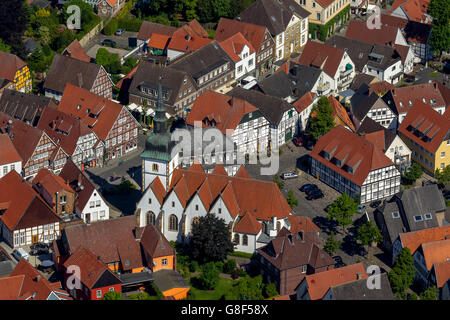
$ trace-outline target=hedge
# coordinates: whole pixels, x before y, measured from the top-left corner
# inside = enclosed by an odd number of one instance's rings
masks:
[[[135,32],[139,32],[139,30],[143,21],[138,19],[124,17],[124,18],[117,19],[118,23],[118,27],[125,30]]]
[[[104,27],[103,32],[106,35],[113,35],[117,30],[119,25],[117,19],[111,19],[111,21]]]
[[[238,251],[234,251],[234,252],[229,254],[230,256],[234,256],[239,257],[247,258],[251,259],[253,256],[253,254],[252,254]]]

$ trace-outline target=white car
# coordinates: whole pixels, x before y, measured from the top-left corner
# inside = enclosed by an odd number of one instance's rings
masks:
[[[23,258],[27,260],[27,261],[29,260],[29,256],[27,252],[23,249],[21,248],[17,248],[19,249],[15,249],[12,254],[17,261],[19,261]]]
[[[286,173],[282,173],[281,176],[283,180],[295,178],[299,177],[298,176],[298,174],[294,172],[284,172]]]

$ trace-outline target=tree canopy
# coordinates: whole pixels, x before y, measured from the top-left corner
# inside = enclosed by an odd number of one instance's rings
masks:
[[[423,171],[420,165],[416,163],[412,163],[414,164],[409,168],[409,170],[404,173],[404,178],[405,178],[407,183],[410,184],[412,184],[423,175]]]
[[[428,6],[428,13],[433,17],[432,26],[432,31],[431,36],[429,42],[435,54],[441,55],[442,51],[447,51],[450,46],[450,27],[449,23],[450,19],[450,4],[449,0],[432,0]]]
[[[431,286],[424,291],[420,294],[420,299],[423,300],[438,300],[438,291],[437,287]]]
[[[330,220],[335,220],[340,227],[344,228],[352,223],[352,219],[353,215],[357,213],[358,209],[358,203],[346,193],[344,193],[336,199],[327,209],[328,213],[327,218]]]
[[[318,101],[317,105],[315,105],[313,109],[312,114],[314,114],[309,121],[309,127],[308,131],[314,138],[316,140],[321,136],[325,134],[329,131],[334,128],[335,124],[334,125],[334,120],[332,116],[333,110],[327,97],[323,95]]]
[[[26,58],[26,52],[22,37],[26,29],[29,13],[30,13],[28,4],[24,1],[12,0],[1,0],[0,21],[0,37],[6,45],[10,46],[10,52],[24,59]]]
[[[446,184],[450,182],[450,165],[448,166],[447,166],[442,170],[436,169],[435,174],[435,178],[436,178],[438,183],[441,183]]]
[[[324,251],[331,255],[332,254],[333,254],[339,249],[341,242],[335,239],[335,237],[334,232],[331,232],[324,245]]]
[[[408,247],[404,247],[397,256],[393,267],[388,274],[392,289],[394,293],[398,298],[405,299],[406,295],[405,293],[408,288],[413,284],[416,271],[414,264],[414,259]]]
[[[239,280],[234,284],[229,292],[225,296],[225,300],[260,300],[264,299],[263,293],[264,287],[263,280],[261,275],[253,278],[247,275]]]
[[[11,47],[9,45],[5,44],[3,40],[1,38],[0,41],[0,51],[1,51],[5,52],[10,53],[11,49]]]
[[[360,241],[363,245],[369,245],[373,242],[380,242],[384,239],[383,238],[379,229],[372,221],[368,221],[359,227],[358,226],[356,239]]]
[[[192,236],[189,244],[190,246],[190,253],[193,259],[199,261],[200,263],[212,261],[222,261],[226,259],[228,253],[233,252],[234,246],[231,241],[228,227],[225,223],[225,219],[219,218],[212,214],[207,214],[207,215],[199,218],[198,223],[194,223],[192,226]]]
[[[123,300],[123,297],[121,292],[111,291],[110,292],[106,292],[103,297],[102,300]]]
[[[297,206],[298,204],[298,200],[296,198],[292,189],[291,188],[288,192],[287,197],[286,199],[288,203],[291,208],[291,209]]]

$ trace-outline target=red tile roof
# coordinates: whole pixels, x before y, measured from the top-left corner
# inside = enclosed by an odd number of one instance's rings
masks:
[[[444,261],[446,262],[435,263],[434,266],[436,277],[437,286],[438,288],[442,288],[446,282],[450,279],[450,261]]]
[[[343,123],[355,132],[356,131],[355,127],[348,114],[346,110],[333,95],[331,95],[327,97],[330,103],[330,104],[334,111],[333,112],[333,116],[337,116]]]
[[[130,79],[131,80],[138,69],[138,65],[132,69],[127,75],[117,82],[115,86],[120,89],[122,89],[122,86],[126,80]],[[131,81],[130,82],[131,84]]]
[[[350,265],[343,267],[308,275],[305,278],[306,283],[307,281],[309,295],[311,300],[317,300],[322,299],[327,292],[330,288],[338,285],[353,281],[358,279],[358,272],[362,278],[369,278],[365,270],[363,263],[358,263],[356,264]]]
[[[323,8],[326,8],[335,1],[333,0],[317,0],[319,1],[315,1]]]
[[[430,22],[426,15],[428,6],[430,1],[428,0],[395,0],[388,14],[392,14],[398,7],[401,7],[407,16],[409,20],[418,22],[422,23],[426,23],[430,24]]]
[[[344,50],[317,42],[313,41],[308,41],[299,59],[299,63],[304,65],[317,67],[321,69],[331,77],[334,78],[344,55]]]
[[[223,41],[219,42],[219,44],[234,62],[239,62],[241,59],[240,54],[241,54],[244,47],[245,46],[249,47],[249,55],[253,54],[255,51],[253,47],[244,37],[240,32],[239,32]]]
[[[175,256],[175,250],[161,232],[154,225],[150,224],[143,228],[141,237],[140,238],[140,242],[144,250],[146,250],[150,256],[154,259],[155,258],[169,256]]]
[[[43,225],[58,222],[61,220],[54,212],[36,192],[15,170],[11,171],[0,180],[0,203],[5,204],[6,210],[0,218],[9,230],[13,230]]]
[[[398,28],[387,25],[380,29],[369,29],[365,21],[351,20],[350,19],[345,36],[345,37],[365,42],[376,44],[388,45],[389,44],[394,45],[398,31]]]
[[[402,122],[398,130],[402,134],[416,143],[432,154],[434,154],[444,140],[448,139],[448,136],[450,128],[450,121],[446,116],[442,115],[420,101],[414,103],[412,107],[407,114],[405,118]],[[415,134],[416,130],[420,136],[420,137]],[[427,137],[425,141],[422,135]]]
[[[312,104],[313,104],[315,96],[315,94],[311,92],[307,92],[307,93],[298,99],[294,102],[292,104],[299,113],[300,113],[303,111]]]
[[[25,280],[25,275],[19,275],[15,276],[11,276],[2,278],[0,278],[0,300],[19,300],[22,296],[21,289]]]
[[[152,182],[150,185],[150,187],[155,195],[159,203],[162,204],[163,202],[163,200],[166,194],[165,188],[162,183],[158,176]]]
[[[292,233],[297,233],[301,231],[307,232],[316,231],[320,231],[320,229],[309,217],[301,216],[289,215],[288,218],[289,224],[290,222],[290,227],[289,231]]]
[[[240,32],[248,42],[250,42],[253,47],[256,51],[258,55],[258,53],[264,40],[264,36],[266,32],[267,28],[266,27],[253,24],[225,18],[221,18],[217,27],[214,39],[219,42],[227,39],[237,33]]]
[[[74,192],[70,186],[59,176],[52,173],[47,169],[41,169],[38,173],[33,180],[33,184],[38,184],[44,188],[51,195],[55,194],[63,189],[72,193]]]
[[[449,262],[450,260],[450,237],[449,239],[430,242],[422,243],[421,247],[426,264],[428,270],[430,270],[434,264],[438,263]]]
[[[234,232],[249,234],[256,235],[258,234],[262,227],[262,224],[256,220],[256,219],[253,215],[248,212],[245,212],[243,216],[241,216],[239,220],[233,229]]]
[[[450,237],[450,226],[443,226],[441,227],[429,228],[417,231],[404,233],[400,233],[399,236],[403,247],[408,247],[413,255],[416,251],[420,246],[420,245],[427,242],[431,242],[446,239],[446,237]]]
[[[235,177],[247,178],[251,178],[250,177],[245,169],[243,165],[241,165],[235,175]]]
[[[0,52],[0,78],[6,79],[10,81],[14,81],[15,79],[15,75],[17,71],[26,65],[26,63],[21,59],[15,55],[1,51]]]
[[[153,48],[164,50],[166,48],[171,37],[167,35],[157,34],[158,33],[153,33],[149,41],[148,42],[148,47]]]
[[[7,134],[0,134],[0,165],[10,164],[11,163],[16,162],[20,162],[23,160],[22,159],[14,146],[14,145]]]
[[[381,14],[381,24],[386,25],[393,27],[399,28],[403,33],[407,41],[418,43],[425,44],[427,43],[430,36],[431,29],[430,25],[417,22],[410,21],[406,19],[401,18],[385,14]]]
[[[251,112],[259,110],[256,107],[244,100],[208,90],[203,93],[196,99],[186,120],[187,125],[195,126],[196,121],[201,122],[201,127],[210,127],[209,123],[214,123],[216,128],[220,130],[224,134],[231,134],[245,115]],[[227,129],[232,130],[227,133]],[[207,123],[204,122],[206,118]]]
[[[395,86],[386,81],[381,81],[377,82],[368,84],[370,88],[371,88],[379,95],[383,95],[389,91],[395,89]]]
[[[91,58],[87,55],[77,39],[75,39],[65,50],[64,48],[63,54],[68,56],[82,61],[89,62]]]
[[[194,19],[187,24],[181,27],[175,31],[172,35],[171,39],[167,48],[171,50],[179,51],[184,52],[188,52],[199,49],[214,40],[210,39],[208,34],[198,22]]]
[[[357,134],[353,133],[341,126],[337,126],[319,139],[311,152],[310,156],[356,184],[361,186],[370,172],[370,171],[386,167],[393,165],[392,161],[379,149],[370,142]],[[338,156],[342,162],[342,166],[340,167],[330,161],[334,156]],[[342,168],[346,165],[353,168],[353,173],[350,173]],[[325,150],[330,156],[329,160],[325,159],[321,154]]]
[[[177,30],[175,27],[168,26],[148,21],[143,21],[140,28],[139,32],[137,36],[138,39],[146,41],[147,40],[154,34],[160,34],[170,36]]]
[[[60,103],[57,109],[75,118],[79,119],[87,125],[92,127],[98,138],[104,141],[114,124],[123,108],[123,106],[117,103],[95,94],[87,90],[74,86],[69,83],[67,83]],[[99,114],[97,119],[90,117],[90,114],[95,114],[95,113]]]
[[[201,187],[208,189],[203,193],[198,193],[203,203],[208,203],[207,208],[221,195],[225,204],[233,217],[249,212],[254,215],[257,220],[270,220],[272,216],[276,216],[280,219],[287,217],[291,211],[291,209],[281,192],[275,183],[271,182],[239,177],[235,176],[231,177],[220,174],[209,174],[202,172],[191,170],[185,170],[177,168],[172,175],[172,179],[169,191],[174,190],[184,207],[188,200],[196,194]]]

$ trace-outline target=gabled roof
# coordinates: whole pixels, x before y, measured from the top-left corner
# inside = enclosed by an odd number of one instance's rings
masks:
[[[0,78],[6,79],[10,81],[14,81],[16,72],[27,64],[21,59],[15,55],[6,52],[0,51]]]
[[[354,132],[356,131],[355,127],[348,114],[346,110],[333,95],[329,95],[328,98],[329,102],[334,111],[333,112],[333,116],[338,117],[342,123],[343,123],[348,127]]]
[[[436,263],[435,262],[434,267],[436,278],[437,287],[441,289],[448,280],[449,282],[450,276],[450,261],[446,261],[444,262]]]
[[[405,38],[409,42],[413,42],[423,44],[427,43],[431,33],[431,25],[400,18],[390,15],[385,14],[381,14],[381,24],[389,26],[399,28],[402,32]]]
[[[166,192],[164,187],[159,177],[156,177],[152,182],[150,185],[150,187],[152,190],[159,203],[162,205]]]
[[[394,165],[392,161],[379,149],[370,142],[357,134],[350,131],[341,126],[337,126],[319,139],[310,154],[312,158],[320,162],[356,184],[361,186],[367,177],[370,171]],[[335,156],[339,156],[341,163],[340,167],[331,161]],[[325,159],[325,153],[329,154],[329,159]],[[350,173],[348,168],[353,168],[353,173]]]
[[[450,237],[449,239],[430,242],[423,243],[419,249],[422,251],[426,264],[427,270],[431,270],[431,269],[434,264],[446,262],[450,262]]]
[[[124,107],[117,103],[92,93],[88,90],[77,87],[69,83],[67,83],[60,103],[57,109],[77,119],[79,119],[92,129],[100,140],[104,141],[117,119],[120,113]]]
[[[302,96],[302,97],[298,99],[294,102],[292,104],[299,113],[303,112],[306,108],[313,104],[315,96],[315,94],[311,92],[307,92],[307,93]]]
[[[58,192],[64,190],[68,191],[72,193],[74,192],[70,186],[61,177],[54,174],[45,168],[40,170],[33,180],[33,185],[38,185],[42,187],[52,196]]]
[[[354,20],[350,20],[347,29],[345,36],[347,38],[361,41],[376,44],[380,44],[385,45],[387,44],[394,45],[399,28],[386,25],[379,29],[375,28],[373,29],[369,29],[365,21]]]
[[[267,29],[266,27],[250,23],[241,22],[241,21],[224,18],[222,17],[219,21],[214,38],[214,40],[220,42],[225,40],[239,32],[243,35],[246,40],[251,44],[258,54],[259,50],[261,49],[261,45],[265,39],[264,38]]]
[[[302,53],[299,59],[299,63],[304,65],[311,66],[322,69],[326,73],[332,78],[334,78],[338,70],[340,64],[344,56],[344,50],[331,46],[314,41],[308,41],[304,48]]]
[[[44,89],[50,89],[57,92],[63,92],[67,84],[80,87],[84,89],[91,90],[97,77],[100,72],[101,66],[94,63],[87,62],[66,56],[55,54],[44,84]]]
[[[89,250],[82,246],[78,247],[64,263],[64,265],[66,268],[72,265],[77,265],[80,269],[80,280],[84,285],[90,289],[97,288],[96,284],[103,274],[108,273],[112,275],[111,279],[113,280],[109,285],[121,284],[121,282],[108,268],[104,262],[100,261],[96,255]]]
[[[392,14],[397,8],[401,8],[402,10],[409,20],[422,23],[426,23],[430,24],[431,23],[430,19],[427,14],[427,10],[430,0],[395,0],[388,14]]]
[[[245,10],[239,14],[237,19],[248,23],[252,23],[257,25],[266,26],[271,34],[274,36],[284,32],[294,14],[298,15],[302,18],[307,18],[311,13],[301,7],[298,3],[293,0],[286,0],[282,1],[274,0],[257,0]]]
[[[289,215],[288,218],[288,222],[289,220],[290,227],[289,231],[292,233],[297,233],[301,231],[306,232],[315,232],[320,231],[320,229],[309,217],[303,216]]]
[[[0,166],[3,165],[22,161],[22,159],[14,146],[14,145],[7,134],[0,134]]]
[[[148,47],[153,48],[164,50],[166,49],[171,38],[167,35],[165,35],[154,33],[148,42]]]
[[[77,39],[75,39],[68,47],[64,49],[62,55],[65,55],[70,57],[76,59],[86,62],[90,62],[91,58],[87,55]]]
[[[378,123],[372,119],[368,117],[366,117],[356,132],[361,135],[386,153],[387,149],[391,144],[397,135],[391,130],[385,128]]]
[[[161,232],[153,225],[149,224],[143,228],[141,237],[140,238],[140,242],[144,250],[146,250],[152,258],[162,257],[167,256],[171,256],[175,255],[175,250]]]
[[[450,138],[449,134],[450,128],[450,121],[446,116],[442,115],[425,104],[421,101],[416,101],[411,108],[402,122],[398,130],[401,133],[431,153],[434,154],[444,140],[448,140]]]
[[[367,279],[368,276],[365,270],[363,263],[359,263],[351,265],[326,271],[320,272],[306,276],[304,281],[306,281],[308,286],[308,292],[311,300],[317,300],[322,299],[329,289],[338,285],[350,282],[358,279],[358,273],[363,279]]]
[[[243,165],[241,165],[235,175],[235,177],[246,178],[250,178],[250,177],[245,169]]]
[[[172,50],[184,52],[189,52],[197,50],[214,40],[209,39],[209,35],[203,27],[194,19],[189,22],[188,24],[184,25],[178,29],[172,34],[171,39],[168,45],[167,49]]]
[[[350,100],[350,110],[353,116],[360,121],[364,119],[370,110],[377,104],[391,109],[394,115],[397,111],[393,105],[388,105],[376,92],[367,85],[363,83],[354,94]]]
[[[330,288],[332,294],[333,300],[395,300],[395,298],[390,285],[387,272],[380,274],[380,288],[375,290],[368,287],[366,278],[345,283],[339,284]]]
[[[137,38],[145,41],[151,38],[152,34],[158,34],[162,35],[171,36],[177,29],[177,28],[156,23],[148,21],[143,21],[140,28]]]
[[[242,52],[242,51],[245,45],[249,48],[249,55],[253,54],[255,51],[253,47],[244,37],[239,31],[225,40],[218,43],[226,52],[231,59],[236,63],[240,61],[241,61],[241,57],[239,56]]]
[[[256,219],[251,213],[247,212],[245,212],[240,218],[236,224],[233,229],[234,232],[249,234],[256,235],[258,234],[262,227],[262,224],[256,220]]]
[[[419,248],[421,244],[445,239],[448,238],[450,239],[450,226],[440,226],[442,227],[429,228],[421,230],[404,233],[400,233],[399,236],[402,246],[409,248],[412,254]]]
[[[380,80],[374,76],[368,75],[369,74],[359,73],[360,74],[356,75],[352,82],[352,83],[349,88],[350,89],[354,91],[356,91],[363,83],[369,86],[375,82]]]

